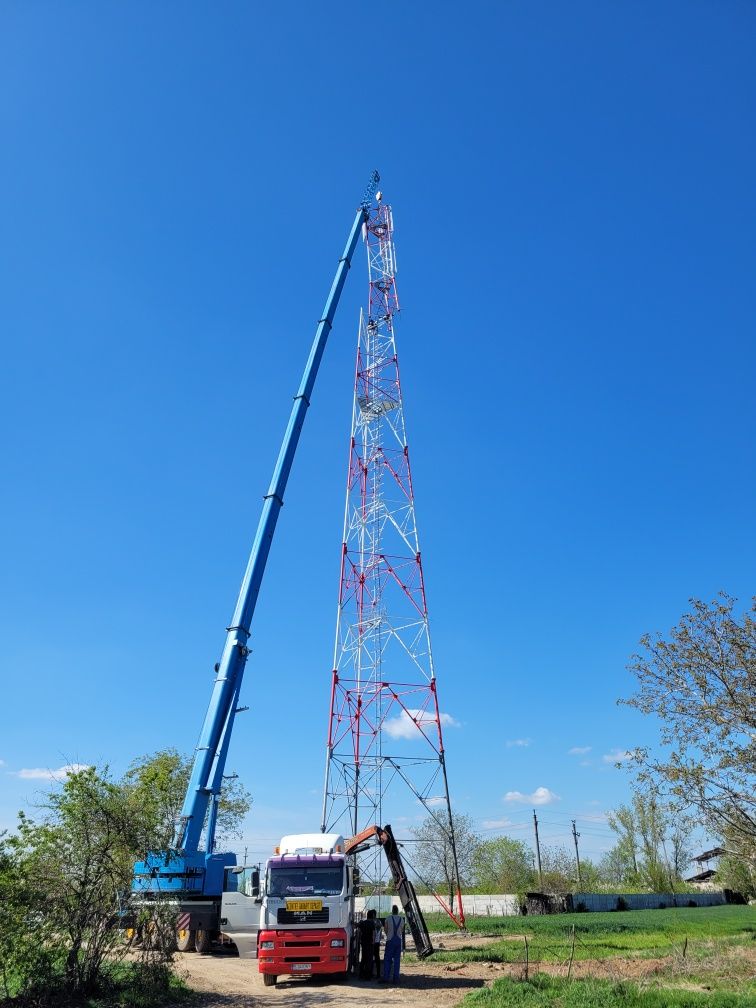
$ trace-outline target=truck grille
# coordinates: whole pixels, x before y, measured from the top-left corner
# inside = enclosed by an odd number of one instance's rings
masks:
[[[328,923],[329,919],[329,908],[325,907],[319,911],[290,911],[280,907],[277,912],[277,924],[305,924]]]

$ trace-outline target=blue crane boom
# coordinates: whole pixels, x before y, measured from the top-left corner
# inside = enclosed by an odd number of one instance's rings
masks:
[[[374,172],[354,220],[317,328],[299,388],[296,395],[269,488],[265,496],[259,522],[220,662],[216,666],[216,675],[198,743],[182,810],[174,838],[175,853],[169,855],[153,852],[135,866],[134,891],[142,893],[170,890],[208,896],[221,894],[223,867],[235,863],[234,855],[213,854],[217,805],[243,675],[249,650],[247,644],[256,605],[278,517],[283,504],[286,487],[315,382],[354,251],[379,181],[378,173]],[[198,849],[211,800],[204,853]]]

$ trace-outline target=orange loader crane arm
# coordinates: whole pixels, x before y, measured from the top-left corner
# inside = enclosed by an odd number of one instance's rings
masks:
[[[419,959],[423,959],[432,954],[434,950],[413,884],[406,874],[399,850],[390,825],[382,827],[373,824],[345,842],[344,850],[346,855],[355,855],[367,849],[374,844],[382,846],[399,898],[405,913],[407,922],[414,941],[416,953]]]
[[[355,836],[345,841],[344,851],[346,855],[355,854],[367,849],[371,846],[370,841],[374,839],[377,845],[384,845],[388,836],[385,831],[376,825],[368,827]]]

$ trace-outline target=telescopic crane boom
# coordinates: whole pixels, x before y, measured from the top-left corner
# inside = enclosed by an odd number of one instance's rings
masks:
[[[226,632],[225,644],[220,661],[215,667],[216,674],[173,844],[176,854],[168,856],[155,852],[135,866],[134,890],[138,892],[170,891],[198,896],[221,896],[224,867],[235,864],[234,854],[214,854],[215,807],[210,811],[204,852],[199,846],[210,803],[217,804],[243,675],[249,651],[248,643],[256,605],[286,487],[318,371],[355,248],[379,182],[379,172],[374,172],[355,217],[315,334],[299,388],[296,394],[269,488],[265,496],[257,530],[233,615]]]

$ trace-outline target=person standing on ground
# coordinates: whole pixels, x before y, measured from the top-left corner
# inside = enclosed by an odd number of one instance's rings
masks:
[[[375,911],[371,909],[365,919],[361,920],[357,925],[358,929],[360,953],[360,964],[359,973],[360,979],[372,979],[373,967],[373,949],[375,926],[373,918],[375,917]]]
[[[373,951],[373,957],[375,968],[375,975],[377,979],[381,979],[381,967],[380,946],[381,938],[383,931],[383,922],[378,918],[375,909],[369,911],[368,916],[372,917],[374,926]]]
[[[383,981],[397,983],[399,978],[400,964],[405,924],[404,919],[399,914],[397,905],[393,905],[391,915],[386,918],[384,927],[386,935],[386,945],[384,953],[383,976]]]

